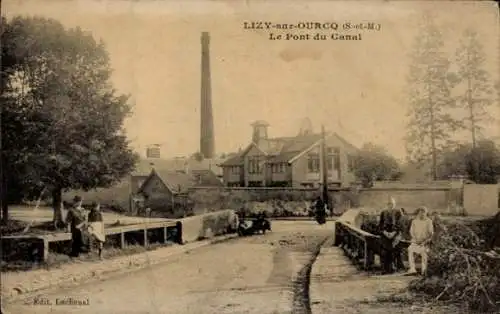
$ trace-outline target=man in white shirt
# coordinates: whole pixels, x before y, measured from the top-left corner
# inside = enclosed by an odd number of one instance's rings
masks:
[[[426,272],[427,268],[429,245],[434,233],[434,229],[432,220],[427,216],[427,210],[424,206],[417,209],[417,217],[413,220],[410,228],[411,242],[410,246],[408,247],[409,263],[410,268],[409,270],[409,274],[415,274],[417,273],[415,265],[415,254],[421,255],[422,265],[421,272],[423,276]]]

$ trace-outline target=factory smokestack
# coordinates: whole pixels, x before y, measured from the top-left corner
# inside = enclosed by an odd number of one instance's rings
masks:
[[[204,158],[210,159],[214,157],[215,149],[214,126],[212,108],[211,81],[209,44],[210,40],[208,32],[203,32],[201,36],[202,55],[201,58],[201,99],[200,122],[200,152]]]

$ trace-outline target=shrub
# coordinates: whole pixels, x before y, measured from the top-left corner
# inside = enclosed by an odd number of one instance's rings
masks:
[[[428,273],[425,277],[413,281],[410,286],[411,290],[427,294],[437,299],[464,302],[471,309],[485,312],[500,310],[500,302],[498,298],[500,294],[500,258],[490,257],[484,253],[484,241],[487,236],[481,226],[482,222],[477,222],[471,225],[464,223],[454,222],[440,225],[429,255]]]

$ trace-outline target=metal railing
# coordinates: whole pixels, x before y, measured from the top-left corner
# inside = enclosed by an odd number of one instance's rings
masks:
[[[373,269],[375,262],[375,255],[380,255],[380,237],[371,233],[365,231],[344,221],[336,221],[335,226],[335,238],[334,245],[342,248],[348,257],[352,260],[354,264],[360,264],[363,269],[368,270]],[[401,242],[403,248],[407,248],[410,244],[409,241],[403,240]]]

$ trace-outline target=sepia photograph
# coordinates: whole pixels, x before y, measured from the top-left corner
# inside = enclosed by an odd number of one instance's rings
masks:
[[[279,314],[500,313],[500,11],[497,1],[197,0],[0,0],[0,198],[1,314],[68,313]]]

